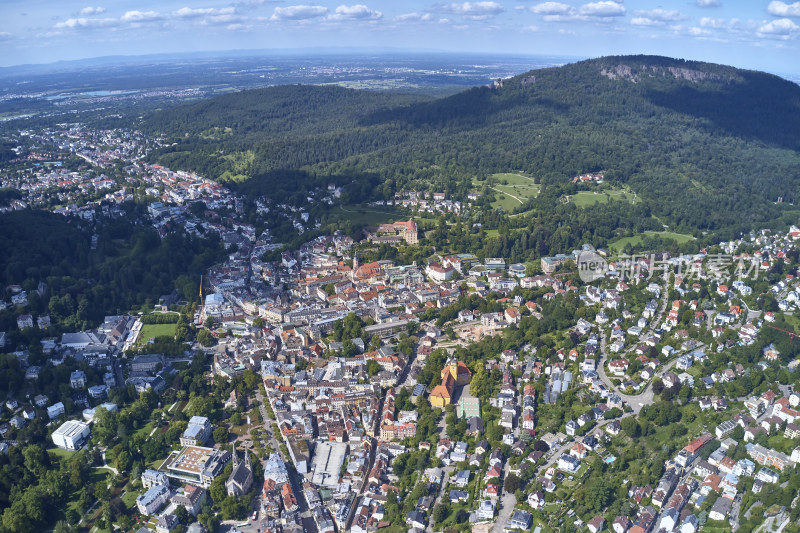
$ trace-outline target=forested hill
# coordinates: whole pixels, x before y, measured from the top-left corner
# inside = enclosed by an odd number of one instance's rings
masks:
[[[704,229],[759,224],[777,217],[786,207],[773,204],[781,196],[785,202],[796,202],[800,172],[800,87],[776,76],[719,65],[650,56],[607,57],[526,73],[490,87],[477,87],[446,98],[423,101],[415,96],[347,90],[336,87],[285,86],[233,94],[154,115],[142,125],[146,130],[174,135],[177,144],[154,154],[154,158],[174,168],[189,168],[216,179],[253,177],[282,192],[281,170],[303,169],[325,181],[327,175],[369,176],[377,191],[407,187],[444,189],[456,195],[465,193],[473,176],[505,171],[523,171],[537,177],[546,186],[559,186],[578,173],[604,170],[609,182],[628,185],[658,218],[674,227]]]
[[[126,218],[106,219],[93,230],[88,228],[86,222],[39,210],[24,210],[0,214],[0,249],[0,277],[4,284],[18,284],[29,293],[29,305],[33,316],[49,314],[57,331],[83,329],[94,326],[108,314],[119,314],[141,307],[150,310],[161,294],[168,294],[177,288],[183,297],[190,299],[197,293],[199,278],[206,269],[226,255],[218,235],[213,234],[206,238],[195,238],[178,231],[171,232],[161,239],[153,228],[137,226]],[[9,331],[17,336],[16,318],[19,314],[14,306],[0,312],[0,331]],[[35,292],[41,281],[47,285],[43,293]],[[97,247],[92,249],[91,240],[93,232],[97,235]]]

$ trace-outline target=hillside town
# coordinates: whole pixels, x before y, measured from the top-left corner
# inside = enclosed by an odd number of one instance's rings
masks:
[[[212,180],[139,161],[143,138],[72,127],[40,134],[84,160],[92,172],[61,171],[59,165],[36,165],[10,184],[25,192],[12,209],[47,204],[56,190],[87,194],[90,202],[72,205],[68,192],[58,192],[55,212],[83,217],[123,216],[122,205],[141,194],[149,200],[142,220],[164,236],[170,231],[219,236],[229,256],[203,275],[190,318],[198,340],[181,343],[180,353],[160,354],[157,327],[178,323],[178,294],[165,294],[150,312],[109,315],[98,327],[51,336],[50,316],[31,314],[28,299],[46,293],[46,279],[31,292],[18,285],[5,285],[0,310],[15,312],[18,331],[41,330],[44,364],[29,364],[30,350],[6,342],[6,332],[0,332],[0,347],[17,359],[27,385],[5,400],[0,422],[0,451],[7,455],[29,422],[43,418],[53,447],[69,455],[88,448],[111,454],[95,435],[103,419],[128,407],[111,401],[120,388],[157,405],[158,422],[147,416],[149,435],[174,433],[175,438],[124,485],[139,531],[206,531],[206,525],[194,520],[217,494],[243,504],[242,516],[222,520],[228,531],[314,533],[392,531],[614,531],[618,533],[732,531],[754,515],[779,531],[797,517],[800,452],[800,397],[792,327],[800,300],[797,273],[800,230],[753,232],[690,255],[650,254],[629,257],[587,245],[527,265],[469,253],[435,253],[423,263],[387,259],[367,260],[378,246],[415,247],[426,237],[413,217],[375,225],[356,238],[341,232],[315,237],[291,250],[244,218],[242,198]],[[233,384],[224,408],[195,408],[203,399],[176,388],[176,375],[199,360],[201,382]],[[258,209],[289,217],[300,233],[316,229],[309,212],[265,198]],[[397,199],[426,211],[459,213],[465,207],[448,199],[407,193]],[[608,268],[588,283],[574,272],[585,252],[603,258]],[[62,383],[42,383],[47,368],[71,368]],[[342,191],[333,186],[314,192],[313,202],[333,202]],[[125,160],[123,184],[102,175],[119,160]]]

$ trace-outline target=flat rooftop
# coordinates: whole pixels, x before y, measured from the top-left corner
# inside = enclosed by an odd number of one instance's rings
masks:
[[[83,423],[78,421],[70,420],[61,425],[54,433],[54,435],[60,435],[66,438],[71,438],[81,434],[85,430],[89,428],[88,424]]]
[[[347,444],[343,443],[329,442],[322,442],[317,444],[312,464],[312,482],[318,486],[337,487],[340,470],[347,452]]]
[[[202,473],[210,461],[216,453],[216,449],[196,446],[187,446],[180,451],[174,458],[168,458],[164,466],[169,469],[197,474]]]

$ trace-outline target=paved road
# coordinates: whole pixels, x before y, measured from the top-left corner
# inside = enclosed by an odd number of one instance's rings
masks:
[[[624,394],[616,387],[611,382],[607,375],[603,359],[607,357],[606,348],[606,337],[605,332],[601,330],[600,335],[600,355],[597,361],[597,371],[600,378],[609,390],[613,391],[620,396],[627,405],[630,406],[634,413],[638,414],[644,406],[654,403],[654,394],[652,390],[653,379],[660,377],[673,368],[676,363],[678,358],[678,354],[674,355],[671,361],[658,370],[643,391],[637,394],[633,395]],[[663,317],[668,300],[666,286],[665,288],[661,307],[650,323],[650,328],[648,332],[644,337],[649,337],[654,331],[656,326]],[[636,344],[625,350],[622,355],[626,355],[635,349]],[[705,344],[701,343],[691,349],[696,350],[705,347]]]
[[[492,527],[492,533],[501,533],[510,519],[517,502],[514,494],[504,491],[501,485],[502,496],[499,501],[500,507],[497,518]],[[506,459],[503,474],[503,482],[509,474],[510,466],[509,459]]]
[[[442,482],[437,493],[432,506],[427,511],[428,524],[425,530],[429,533],[433,532],[433,521],[432,514],[435,507],[441,500],[445,491],[450,475],[454,469],[454,465],[449,465],[443,468],[443,475]],[[445,439],[447,438],[446,431],[446,416],[443,412],[438,426],[439,430],[439,440]]]
[[[318,531],[316,524],[312,518],[302,487],[301,482],[294,468],[289,467],[289,479],[298,504],[298,511],[303,521],[305,533],[317,533]],[[272,426],[275,420],[270,417],[266,409],[265,404],[266,400],[261,393],[258,387],[255,392],[263,422],[263,428],[267,432],[269,445],[274,451],[274,453],[280,453],[280,445],[274,432]],[[263,531],[262,524],[259,520],[244,528],[239,529],[244,533],[254,532],[259,530]],[[259,518],[261,515],[259,498],[254,509],[259,511]],[[266,457],[262,459],[262,468],[266,461]]]
[[[346,526],[345,530],[349,530],[356,511],[358,502],[366,487],[367,483],[363,483],[358,493],[354,499],[348,516],[346,522]],[[414,361],[414,354],[411,354],[407,363],[397,381],[400,386],[408,386],[407,380],[409,372]],[[366,471],[368,476],[374,466],[377,448],[377,437],[371,440],[371,446],[369,460],[369,465]],[[379,398],[378,413],[382,412],[384,397]]]

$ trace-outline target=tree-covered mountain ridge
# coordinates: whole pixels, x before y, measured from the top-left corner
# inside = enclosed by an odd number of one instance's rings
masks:
[[[282,171],[301,169],[322,182],[332,175],[354,178],[369,174],[374,190],[425,189],[444,190],[455,196],[468,192],[474,176],[507,171],[525,171],[546,186],[563,186],[571,177],[584,172],[605,171],[608,182],[629,186],[647,205],[650,213],[674,227],[705,229],[765,223],[778,217],[788,207],[774,204],[779,197],[786,203],[796,201],[800,171],[800,86],[770,74],[721,65],[655,56],[612,56],[532,71],[436,100],[385,92],[358,91],[332,86],[285,86],[245,91],[162,112],[144,120],[145,130],[173,135],[177,144],[156,152],[153,158],[169,166],[195,170],[211,178],[253,178],[258,190],[283,191]]]

